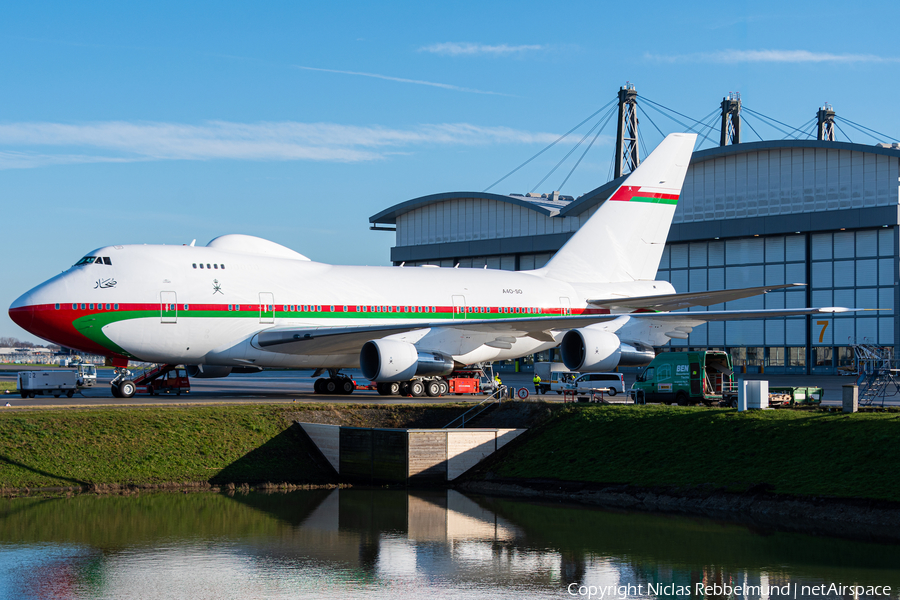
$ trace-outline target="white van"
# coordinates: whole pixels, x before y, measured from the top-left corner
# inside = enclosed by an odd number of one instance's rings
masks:
[[[609,389],[605,393],[610,396],[614,396],[619,393],[624,393],[625,388],[624,383],[624,376],[620,373],[583,373],[568,385],[568,389],[573,390],[578,394],[582,393],[587,394],[593,389]]]

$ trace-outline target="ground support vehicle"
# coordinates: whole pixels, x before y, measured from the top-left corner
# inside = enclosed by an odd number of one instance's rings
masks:
[[[72,363],[68,366],[75,368],[79,376],[79,387],[92,387],[96,384],[97,378],[97,369],[96,365],[89,363],[75,362],[77,363]]]
[[[636,403],[659,402],[666,404],[676,403],[683,406],[702,403],[708,406],[719,404],[736,407],[738,392],[730,355],[722,351],[697,351],[693,352],[664,352],[657,355],[638,377],[632,388],[632,394]]]
[[[577,377],[567,385],[567,389],[573,390],[577,396],[590,395],[592,391],[605,393],[610,396],[614,396],[619,393],[624,393],[625,389],[624,382],[624,376],[620,373],[583,373]]]
[[[144,370],[136,376],[126,368],[120,368],[115,371],[116,375],[111,382],[111,391],[113,396],[119,398],[130,398],[136,393],[146,393],[153,395],[161,392],[181,394],[190,392],[190,383],[185,366],[166,364],[158,364]]]
[[[175,393],[177,395],[190,392],[190,384],[186,369],[182,366],[171,367],[155,377],[146,381],[142,384],[138,383],[141,379],[136,382],[139,393],[144,391],[150,395]]]
[[[557,362],[534,362],[534,373],[541,378],[539,389],[541,394],[545,394],[549,391],[554,391],[561,394],[567,383],[572,381],[578,374],[569,370],[563,363]]]
[[[769,387],[769,407],[786,408],[804,406],[815,406],[821,404],[824,392],[822,387]]]
[[[79,383],[80,379],[77,371],[73,370],[35,370],[18,372],[17,387],[22,398],[28,397],[33,398],[37,395],[52,395],[57,398],[64,394],[71,398],[80,387]]]

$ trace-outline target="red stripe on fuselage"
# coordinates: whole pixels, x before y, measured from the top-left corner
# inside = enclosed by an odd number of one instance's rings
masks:
[[[139,303],[111,305],[110,309],[105,308],[106,304],[92,304],[98,308],[90,309],[91,303],[83,303],[86,308],[81,308],[82,304],[65,303],[58,308],[52,304],[17,307],[9,310],[10,318],[26,331],[59,345],[91,353],[125,359],[120,355],[86,337],[74,327],[73,322],[80,318],[94,314],[113,313],[123,313],[139,311],[156,312],[161,310],[160,303]],[[607,308],[590,308],[578,309],[527,307],[466,307],[444,306],[436,307],[434,312],[407,310],[408,305],[359,305],[377,310],[369,312],[356,312],[356,305],[349,306],[346,312],[378,318],[382,315],[415,315],[425,319],[434,314],[466,314],[475,321],[480,314],[504,315],[503,318],[511,318],[533,316],[555,316],[602,315],[611,313]],[[261,304],[188,304],[186,310],[183,304],[177,304],[180,318],[189,318],[196,312],[244,313],[247,318],[258,318]],[[272,312],[287,316],[296,311],[283,311],[284,306],[318,306],[314,305],[289,305],[277,304]],[[320,305],[321,311],[305,311],[316,313],[331,313],[331,305]],[[343,305],[334,305],[334,312],[343,312]]]

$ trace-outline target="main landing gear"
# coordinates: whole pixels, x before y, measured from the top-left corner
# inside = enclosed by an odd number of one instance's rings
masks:
[[[318,394],[342,394],[347,395],[352,394],[356,387],[354,381],[349,377],[340,373],[337,369],[329,369],[329,378],[318,378],[314,384],[314,391]]]
[[[396,382],[380,382],[376,384],[378,393],[382,395],[398,395],[410,397],[420,397],[424,396],[435,397],[441,397],[449,391],[449,384],[441,378],[433,378],[431,379],[414,379],[410,381]]]

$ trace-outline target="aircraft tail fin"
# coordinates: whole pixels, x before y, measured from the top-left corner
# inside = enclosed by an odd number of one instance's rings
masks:
[[[573,282],[618,282],[655,279],[660,260],[696,140],[696,134],[676,133],[666,137],[659,145],[600,207],[539,272],[546,277]]]

